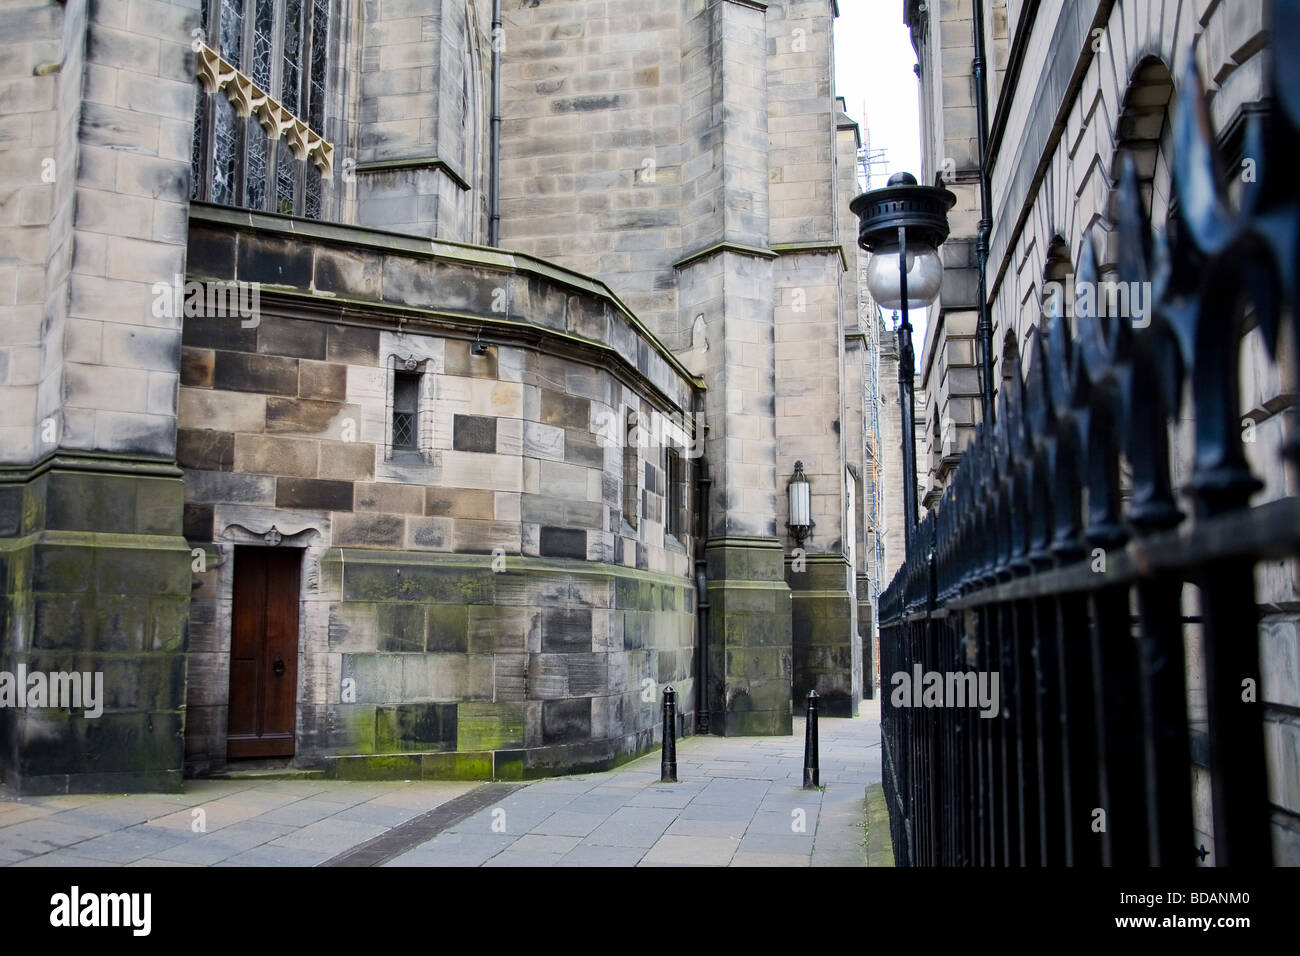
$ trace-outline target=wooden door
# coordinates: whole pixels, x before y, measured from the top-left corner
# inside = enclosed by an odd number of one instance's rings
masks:
[[[302,553],[296,549],[240,546],[235,549],[227,757],[231,758],[293,756],[295,749],[298,637],[299,579]]]

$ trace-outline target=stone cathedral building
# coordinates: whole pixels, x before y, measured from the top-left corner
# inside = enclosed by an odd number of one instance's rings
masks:
[[[871,655],[870,563],[876,550],[862,486],[874,408],[863,404],[865,347],[853,216],[857,131],[831,90],[834,0],[427,0],[6,0],[0,25],[0,673],[103,676],[102,714],[66,698],[0,707],[0,775],[21,792],[166,788],[254,757],[351,776],[506,778],[609,766],[656,745],[663,686],[675,687],[682,733],[784,734],[810,688],[831,717],[855,713]],[[802,542],[788,529],[787,486],[800,469],[809,482],[812,524]]]
[[[1111,222],[1121,160],[1126,154],[1134,159],[1146,209],[1155,228],[1162,228],[1170,209],[1172,140],[1171,106],[1190,56],[1196,59],[1226,170],[1243,169],[1245,121],[1268,97],[1265,63],[1271,50],[1263,0],[966,0],[940,3],[905,0],[899,5],[917,51],[925,178],[955,191],[941,300],[932,308],[924,351],[918,358],[918,385],[926,404],[925,453],[918,457],[926,507],[937,502],[980,418],[976,236],[980,217],[978,133],[971,66],[974,55],[973,2],[983,3],[987,61],[988,157],[992,222],[987,273],[995,387],[1026,365],[1055,282],[1070,290],[1086,234],[1091,228],[1103,277],[1113,269],[1118,255]],[[1295,614],[1297,588],[1294,561],[1270,561],[1258,567],[1262,685],[1276,860],[1300,861],[1300,720],[1300,624]],[[1241,340],[1241,406],[1250,468],[1265,484],[1255,503],[1295,494],[1294,479],[1276,458],[1296,389],[1295,369],[1272,365],[1257,327]],[[1205,845],[1213,845],[1205,735],[1205,692],[1200,646],[1193,641],[1187,648],[1196,822]],[[1171,437],[1179,486],[1191,473],[1193,441],[1187,418]],[[1184,613],[1195,621],[1196,593],[1184,593]]]

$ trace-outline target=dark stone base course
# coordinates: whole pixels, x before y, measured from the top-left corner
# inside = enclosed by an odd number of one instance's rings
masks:
[[[727,712],[721,716],[722,735],[727,736],[787,736],[793,733],[793,722],[791,714],[778,711],[757,711],[745,712]]]
[[[491,780],[581,772],[609,767],[653,749],[660,722],[659,700],[642,700],[643,680],[676,687],[682,726],[694,727],[696,650],[693,583],[688,579],[589,561],[517,556],[499,573],[488,556],[357,549],[330,549],[321,556],[322,589],[330,591],[327,653],[340,655],[340,677],[355,679],[356,699],[344,702],[333,697],[300,701],[295,769],[318,769],[342,778]],[[222,772],[224,729],[217,707],[211,719],[192,722],[189,767],[194,774]],[[191,664],[190,695],[210,699],[201,692],[214,675]],[[195,603],[195,633],[205,633],[199,619],[208,611]]]
[[[6,709],[0,714],[0,778],[20,794],[146,791],[179,792],[182,788],[191,559],[190,548],[181,535],[183,488],[179,469],[157,459],[59,454],[39,474],[4,486],[6,501],[22,500],[20,536],[0,539],[0,622],[5,639],[0,648],[0,670],[15,672],[21,663],[30,672],[103,672],[102,715],[86,718],[80,708]]]
[[[184,775],[180,769],[169,770],[111,773],[63,774],[18,777],[10,780],[7,774],[4,782],[19,796],[42,796],[68,794],[180,793],[184,791]]]
[[[793,655],[792,706],[797,715],[805,714],[807,693],[814,689],[819,695],[818,716],[851,718],[857,712],[859,701],[854,692],[853,642],[860,639],[853,633],[853,595],[845,588],[847,565],[839,556],[809,556],[805,571],[795,573],[787,563],[786,576],[792,591],[792,643]]]
[[[652,751],[659,744],[655,730],[646,730],[613,740],[587,741],[555,746],[474,752],[389,754],[379,755],[333,756],[324,757],[323,766],[328,777],[343,780],[421,779],[426,780],[523,780],[570,774],[594,773],[610,770]]]
[[[725,538],[710,540],[706,546],[710,602],[707,697],[712,731],[728,736],[790,735],[794,729],[791,704],[792,652],[791,621],[791,591],[784,578],[784,554],[776,538]]]

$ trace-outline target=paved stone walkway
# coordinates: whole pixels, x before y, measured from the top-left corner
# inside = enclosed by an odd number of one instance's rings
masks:
[[[863,828],[865,789],[880,780],[878,707],[865,700],[859,718],[820,720],[821,790],[801,790],[804,727],[800,718],[791,737],[736,738],[692,737],[678,741],[678,784],[660,785],[658,750],[608,773],[546,779],[525,786],[386,861],[391,866],[866,865]],[[18,800],[0,789],[0,866],[142,866],[189,865],[317,866],[480,788],[478,783],[389,781],[365,783],[319,780],[243,780],[188,780],[184,794],[31,797]]]

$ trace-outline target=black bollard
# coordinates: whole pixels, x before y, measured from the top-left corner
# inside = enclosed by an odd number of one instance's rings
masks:
[[[804,770],[803,789],[811,789],[819,787],[819,767],[817,718],[818,712],[818,696],[815,690],[810,690],[807,696],[807,711],[805,741]]]
[[[668,783],[677,783],[677,767],[675,745],[675,737],[676,721],[675,704],[676,692],[671,686],[667,686],[663,693],[663,733],[661,763],[661,782]]]

